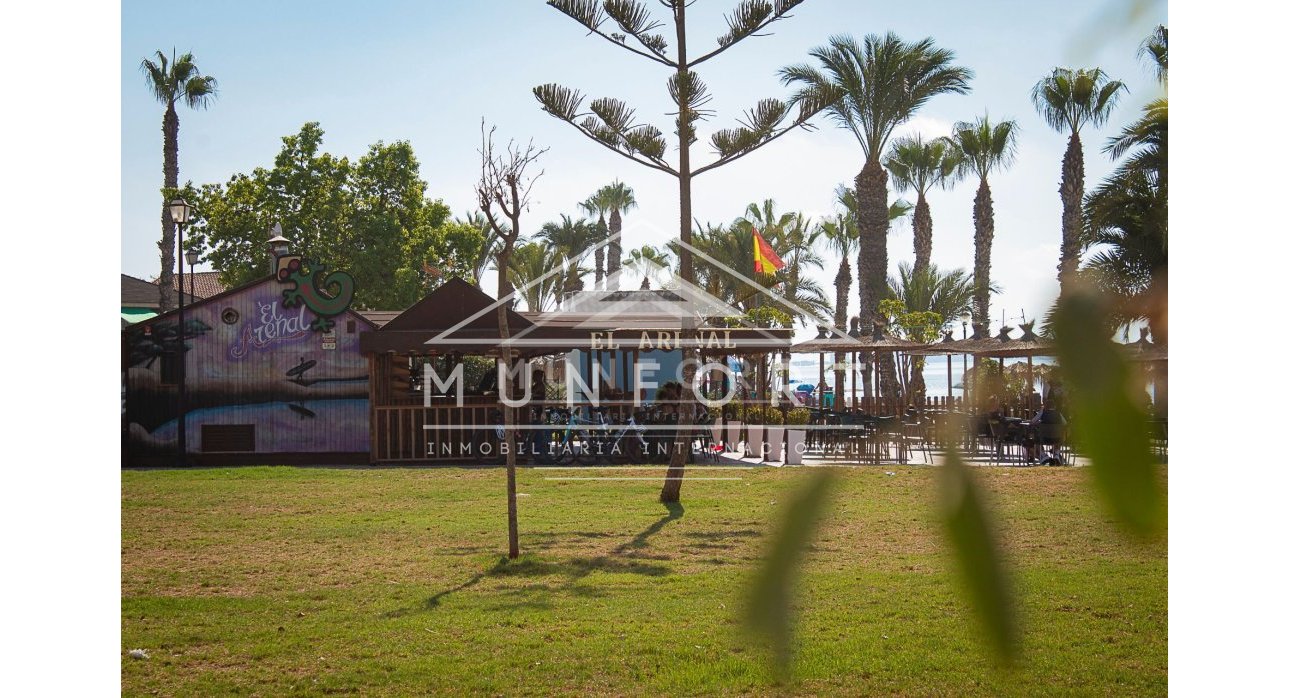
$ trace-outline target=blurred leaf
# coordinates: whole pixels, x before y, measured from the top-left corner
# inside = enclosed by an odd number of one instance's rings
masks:
[[[960,566],[972,603],[985,625],[990,642],[1006,663],[1015,659],[1019,646],[1018,628],[1010,579],[1000,552],[995,532],[984,505],[981,494],[969,468],[962,462],[956,450],[951,450],[947,455],[946,465],[942,469],[942,514],[951,548]]]
[[[1109,324],[1106,303],[1095,292],[1081,289],[1068,293],[1057,307],[1053,325],[1060,364],[1067,378],[1073,429],[1081,449],[1090,458],[1096,487],[1118,522],[1134,534],[1147,537],[1159,533],[1164,526],[1164,499],[1151,454],[1145,410],[1135,401],[1128,363],[1102,329]]]
[[[774,652],[775,669],[778,676],[785,677],[789,669],[792,626],[790,604],[791,590],[804,555],[817,526],[826,497],[835,479],[832,469],[820,469],[796,495],[787,507],[779,529],[771,544],[766,557],[752,584],[747,620],[750,629],[768,638]]]

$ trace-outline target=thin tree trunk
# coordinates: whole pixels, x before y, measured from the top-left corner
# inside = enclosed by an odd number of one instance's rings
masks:
[[[603,241],[607,231],[606,224],[603,213],[599,217],[596,230],[597,234],[597,245],[594,252],[595,266],[595,282],[597,290],[602,288],[605,275],[605,246],[598,244]]]
[[[621,269],[621,261],[622,253],[621,238],[622,218],[619,210],[612,210],[609,221],[610,241],[608,245],[607,274],[611,277]],[[611,290],[618,290],[618,280],[614,279]]]
[[[848,316],[847,309],[851,284],[851,272],[849,260],[844,253],[838,273],[835,278],[836,299],[834,321],[836,328],[845,331],[848,326]],[[845,378],[845,369],[838,367],[845,363],[846,357],[846,352],[837,352],[835,356],[835,409],[838,404],[838,396],[841,395],[840,388]]]
[[[932,247],[932,221],[930,210],[924,192],[920,191],[913,213],[913,240],[915,256],[913,270],[914,277],[918,278],[929,272]],[[923,376],[924,360],[918,359],[911,362],[911,375],[907,385],[910,397],[916,400],[925,396],[925,382]]]
[[[692,350],[687,345],[695,335],[693,317],[682,317],[682,346],[681,353],[684,369],[682,396],[677,430],[664,483],[660,493],[660,501],[666,504],[679,502],[682,483],[689,454],[688,426],[694,423],[694,401],[685,392],[692,390],[695,371],[694,362],[684,360],[691,356]],[[682,106],[678,115],[678,173],[680,208],[680,238],[683,243],[680,250],[680,272],[683,282],[694,283],[694,273],[692,255],[690,251],[692,211],[690,149],[694,115]],[[675,8],[677,47],[677,74],[688,71],[685,28],[685,2],[679,2]],[[618,214],[615,211],[611,217],[611,229]],[[617,218],[620,228],[622,218]],[[614,253],[611,247],[611,259]]]
[[[913,269],[915,277],[929,270],[932,247],[932,221],[930,213],[930,208],[923,193],[920,191],[913,213],[913,239],[915,259]]]
[[[163,198],[161,215],[162,237],[158,244],[161,258],[161,269],[158,279],[160,312],[164,313],[176,307],[174,283],[173,278],[176,260],[176,236],[175,225],[171,218],[167,199]],[[179,120],[173,103],[169,103],[163,118],[163,172],[164,186],[170,191],[178,188],[178,168],[177,157]]]
[[[994,233],[992,198],[987,178],[982,176],[975,198],[973,210],[975,251],[974,267],[973,324],[988,327],[989,323],[991,251]]]
[[[1083,224],[1082,209],[1084,190],[1084,167],[1081,141],[1078,132],[1072,132],[1063,160],[1062,171],[1062,180],[1059,190],[1063,208],[1061,253],[1058,267],[1059,293],[1064,296],[1077,272],[1080,258],[1080,241]]]
[[[518,531],[516,472],[516,442],[514,428],[516,422],[514,408],[503,403],[499,405],[502,411],[506,453],[507,499],[508,555],[510,559],[517,559],[520,553]],[[509,262],[512,244],[506,241],[497,253],[498,283],[498,300],[505,298],[512,292],[508,277]],[[498,305],[498,327],[499,337],[503,342],[510,337],[508,315],[509,302]],[[499,354],[502,365],[502,377],[499,381],[499,395],[503,392],[510,395],[510,390],[501,385],[502,381],[510,381],[510,349],[506,348]]]

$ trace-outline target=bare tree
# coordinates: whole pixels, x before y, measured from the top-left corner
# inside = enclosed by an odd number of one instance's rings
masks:
[[[569,123],[596,142],[637,163],[677,177],[680,203],[679,262],[681,279],[694,283],[694,265],[690,249],[692,212],[691,185],[693,177],[739,159],[797,127],[807,128],[807,120],[838,97],[827,89],[786,102],[772,98],[762,99],[747,111],[736,127],[718,130],[709,137],[717,158],[705,165],[692,167],[690,148],[697,140],[695,124],[714,115],[706,106],[712,99],[706,86],[692,68],[716,56],[782,18],[804,0],[741,0],[725,18],[729,31],[716,39],[716,47],[694,59],[689,56],[686,32],[686,2],[682,0],[660,0],[671,14],[675,31],[676,52],[668,53],[668,39],[657,31],[665,25],[653,19],[641,0],[551,0],[547,3],[612,44],[672,70],[666,88],[676,107],[677,158],[675,167],[664,158],[668,147],[663,131],[657,126],[635,122],[635,111],[620,100],[605,97],[592,100],[588,112],[581,111],[584,96],[572,89],[552,83],[535,87],[533,92],[546,112]],[[685,429],[678,429],[660,501],[678,502],[688,454],[688,435]],[[694,358],[695,329],[689,321],[682,325],[683,359]],[[688,400],[681,405],[680,423],[694,423],[694,403]],[[694,361],[685,361],[684,384],[693,385]],[[606,32],[609,20],[622,32]]]
[[[495,126],[489,129],[481,118],[481,176],[476,188],[479,206],[491,233],[496,238],[495,257],[497,280],[499,351],[502,373],[499,383],[499,392],[505,389],[504,383],[510,380],[513,351],[505,341],[510,337],[508,315],[511,305],[508,299],[512,291],[509,279],[509,261],[521,230],[520,215],[528,209],[531,191],[542,172],[529,176],[525,171],[547,150],[535,148],[531,141],[522,148],[512,139],[503,150],[494,145]],[[508,557],[515,560],[519,555],[518,525],[516,495],[516,471],[515,408],[502,403],[507,482]]]

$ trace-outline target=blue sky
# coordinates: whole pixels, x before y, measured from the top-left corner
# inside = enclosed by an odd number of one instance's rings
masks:
[[[540,111],[529,90],[540,83],[559,82],[593,96],[618,96],[670,133],[665,69],[589,36],[575,23],[537,0],[502,0],[474,3],[282,1],[271,3],[126,2],[122,18],[122,266],[125,273],[152,279],[158,272],[156,195],[161,183],[161,106],[152,99],[137,68],[140,59],[158,49],[192,50],[203,71],[220,79],[221,93],[208,111],[180,111],[180,178],[198,183],[224,182],[233,174],[271,163],[282,138],[310,120],[322,123],[327,151],[357,158],[375,141],[409,140],[417,153],[431,196],[443,198],[459,216],[471,209],[481,116],[498,125],[499,134],[549,147],[526,226],[530,232],[562,213],[576,214],[575,203],[617,177],[634,187],[641,208],[626,217],[624,245],[658,244],[676,235],[677,205],[674,179],[622,159]],[[1010,324],[1043,312],[1054,296],[1061,213],[1057,189],[1066,136],[1049,129],[1029,103],[1030,86],[1054,65],[1099,66],[1131,88],[1109,125],[1085,133],[1086,181],[1091,188],[1112,168],[1099,149],[1158,89],[1136,55],[1137,45],[1153,25],[1166,21],[1164,3],[1146,3],[1144,12],[1130,18],[1119,3],[1076,3],[1051,1],[862,3],[839,0],[809,0],[764,38],[748,39],[698,71],[713,92],[716,114],[694,150],[697,162],[708,162],[707,132],[732,124],[742,110],[762,97],[787,95],[775,76],[781,66],[806,60],[808,51],[835,33],[863,34],[892,31],[909,40],[930,35],[976,73],[970,94],[938,96],[897,133],[945,135],[953,122],[981,115],[1017,119],[1021,127],[1018,158],[1012,169],[991,178],[997,219],[992,278],[1004,288],[991,304],[994,319],[1006,310]],[[773,197],[781,210],[799,210],[818,219],[833,212],[833,187],[854,177],[864,160],[852,135],[817,117],[818,131],[792,134],[745,158],[695,180],[695,216],[701,221],[723,222],[741,214],[748,203]],[[972,181],[929,197],[934,223],[933,261],[944,267],[972,267]],[[701,50],[725,29],[720,15],[732,2],[704,1],[690,9],[690,51]],[[891,270],[913,256],[910,226],[905,221],[890,236]],[[832,262],[820,275],[827,284],[834,275]]]

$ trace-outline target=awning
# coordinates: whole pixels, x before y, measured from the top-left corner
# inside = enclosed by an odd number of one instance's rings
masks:
[[[145,308],[121,308],[121,318],[125,323],[132,324],[152,318],[159,314],[154,310]]]

